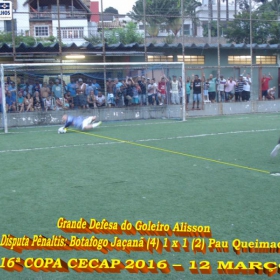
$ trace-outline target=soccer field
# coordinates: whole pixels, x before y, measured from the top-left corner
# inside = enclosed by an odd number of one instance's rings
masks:
[[[270,158],[270,152],[277,143],[280,133],[279,114],[257,114],[203,118],[190,118],[185,122],[173,120],[151,120],[104,123],[95,130],[84,132],[71,130],[64,134],[57,134],[58,126],[22,128],[11,128],[8,134],[0,133],[1,177],[0,195],[1,214],[0,279],[207,279],[265,279],[268,273],[276,273],[275,278],[280,277],[273,265],[269,264],[271,272],[265,271],[265,262],[280,262],[277,251],[270,253],[258,249],[259,242],[267,242],[271,248],[280,241],[278,232],[279,226],[280,177],[274,175],[280,172],[280,156]],[[78,221],[82,218],[89,222],[94,219],[100,222],[104,219],[121,225],[126,219],[135,226],[138,221],[166,224],[173,230],[175,224],[180,222],[211,228],[211,239],[195,232],[196,236],[178,236],[174,234],[162,236],[142,234],[140,229],[135,235],[70,232],[65,232],[58,228],[59,217],[72,221]],[[53,246],[53,250],[37,249],[41,246],[28,250],[22,243],[18,250],[23,249],[22,253],[4,248],[8,234],[18,238],[25,236],[34,240],[38,234],[50,238],[62,236],[70,241],[72,236],[79,238],[85,237],[89,239],[93,236],[113,242],[115,237],[125,240],[139,240],[143,237],[151,242],[149,246],[154,246],[153,252],[122,247],[108,250],[107,254],[89,249],[71,250]],[[35,272],[24,263],[22,272],[7,272],[7,264],[3,258],[40,259],[49,258],[63,260],[67,265],[71,259],[82,259],[119,260],[125,265],[118,275],[105,267],[99,268],[99,272],[77,272],[68,266],[69,272]],[[218,270],[222,263],[233,262],[233,268],[227,272],[239,275],[226,275],[225,269],[221,268],[224,274],[219,274]],[[239,240],[245,248],[237,256],[232,243],[238,248]],[[242,275],[249,272],[249,262],[260,262],[258,270],[251,263],[251,275]],[[161,253],[154,249],[162,243],[164,247]],[[170,252],[166,251],[168,241],[172,242]],[[180,266],[185,271],[176,271],[176,264]],[[261,271],[263,275],[258,275],[253,271]],[[161,272],[162,264],[168,267]],[[137,260],[145,260],[145,269],[142,262]],[[199,268],[196,272],[194,261]]]

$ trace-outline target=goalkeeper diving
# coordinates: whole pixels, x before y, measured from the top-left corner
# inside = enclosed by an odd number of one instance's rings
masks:
[[[96,116],[85,117],[81,116],[75,117],[76,116],[64,115],[63,114],[62,121],[63,122],[65,123],[64,126],[59,128],[58,133],[66,133],[68,127],[72,126],[79,130],[89,130],[97,127],[101,125],[102,122],[100,121],[96,123],[95,124]]]

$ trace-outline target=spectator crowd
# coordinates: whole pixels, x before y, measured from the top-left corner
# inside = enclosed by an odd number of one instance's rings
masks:
[[[182,104],[183,94],[182,88],[185,87],[186,101],[186,110],[191,99],[190,97],[192,93],[192,109],[201,109],[201,102],[232,102],[249,101],[251,97],[251,79],[250,75],[244,72],[237,80],[232,77],[225,79],[223,75],[214,77],[211,73],[207,79],[204,74],[201,78],[196,74],[186,78],[186,80],[183,84],[182,78],[175,75],[171,77],[162,76],[157,82],[155,78],[147,78],[143,76],[135,78],[127,77],[122,80],[108,78],[102,89],[100,84],[94,79],[88,79],[86,82],[81,78],[74,79],[73,76],[68,84],[58,78],[41,83],[38,80],[33,83],[25,82],[23,77],[17,85],[8,76],[5,84],[6,106],[6,112],[23,112],[76,109],[83,109],[103,107],[119,107],[140,105],[140,106],[172,104]],[[272,78],[270,74],[268,76],[263,75],[261,82],[262,97],[267,100],[271,99],[275,99],[275,87],[269,89],[269,83]],[[104,88],[106,84],[106,95],[104,93]],[[2,104],[2,96],[0,96],[0,101]]]

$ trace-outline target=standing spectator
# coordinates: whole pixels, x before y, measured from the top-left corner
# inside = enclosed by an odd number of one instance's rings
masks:
[[[114,83],[110,77],[106,83],[107,91],[107,103],[110,108],[113,105],[115,105],[115,103],[113,91]]]
[[[39,81],[35,81],[35,83],[32,88],[32,95],[33,97],[36,91],[40,92],[41,87],[41,83],[40,85]]]
[[[59,84],[59,79],[57,79],[56,78],[55,83],[52,87],[52,92],[55,98],[62,98],[62,87],[60,83]]]
[[[179,81],[177,80],[177,76],[175,75],[173,75],[173,80],[171,82],[171,103],[174,104],[178,104],[180,103],[179,94]]]
[[[133,96],[132,103],[134,105],[138,105],[139,103],[139,92],[141,92],[141,89],[137,81],[132,88],[133,92]]]
[[[86,85],[86,92],[87,98],[92,90],[94,91],[94,85],[92,84],[92,80],[89,79],[87,84]]]
[[[166,77],[164,76],[162,76],[161,80],[158,85],[158,90],[161,95],[161,100],[162,104],[165,104],[166,100],[167,88],[167,83],[168,79],[166,82]]]
[[[31,96],[33,92],[32,91],[33,85],[29,80],[28,82],[27,80],[25,89],[26,93],[30,93]]]
[[[268,77],[264,74],[262,80],[261,79],[262,91],[262,97],[263,99],[267,99],[267,91],[269,88],[269,81],[273,79],[273,78],[270,74],[269,72]]]
[[[155,99],[154,105],[159,105],[161,102],[161,98],[158,94],[158,84],[156,82],[155,78],[152,78],[151,81],[152,86],[153,90],[153,95]]]
[[[179,90],[179,96],[180,104],[182,104],[182,96],[183,98],[182,93],[182,78],[180,75],[178,80],[179,84],[178,83]]]
[[[141,89],[141,92],[139,94],[139,101],[140,105],[146,105],[147,91],[146,80],[144,76],[141,77],[143,78],[139,77],[138,78],[138,83]]]
[[[115,77],[114,82],[113,92],[115,100],[115,105],[121,107],[119,106],[123,106],[123,98],[122,89],[123,83],[121,82],[116,78]]]
[[[188,109],[188,105],[190,100],[190,95],[192,87],[192,82],[190,77],[188,76],[186,80],[186,105],[185,103],[186,107],[186,111]]]
[[[225,98],[226,102],[227,102],[232,99],[234,95],[234,91],[236,84],[236,83],[233,79],[233,77],[230,77],[227,81],[225,85]]]
[[[67,91],[70,92],[70,93],[72,97],[76,96],[76,82],[74,78],[72,76],[70,79],[70,83],[67,84]]]
[[[155,98],[153,92],[154,92],[153,90],[153,86],[150,80],[150,78],[147,78],[147,89],[148,101],[148,105],[153,105],[155,100]]]
[[[236,102],[240,101],[241,95],[242,97],[243,88],[245,83],[243,79],[243,75],[240,75],[239,80],[237,82],[235,90],[235,102]]]
[[[200,100],[201,102],[201,80],[200,80],[198,75],[195,75],[195,77],[193,83],[193,104],[192,108],[194,111],[195,107],[195,103],[197,102],[197,108],[195,109],[200,110],[199,105]]]
[[[217,82],[218,97],[218,101],[219,99],[222,103],[223,102],[225,101],[225,89],[226,79],[224,79],[223,75],[221,75],[219,80]]]
[[[8,86],[8,89],[11,93],[14,98],[16,98],[16,92],[17,90],[14,82],[12,80]]]
[[[21,89],[25,90],[26,89],[26,85],[24,81],[24,78],[21,78],[20,80],[20,84],[19,82],[18,87],[19,91]]]
[[[78,80],[77,89],[76,87],[76,92],[78,99],[78,106],[83,109],[86,109],[87,107],[87,97],[85,93],[86,88],[86,84],[84,83],[82,78],[79,78]]]
[[[243,88],[242,97],[242,101],[249,101],[250,99],[250,94],[251,82],[251,78],[249,74],[248,74],[244,77],[243,75],[243,80],[245,84],[244,84]]]
[[[133,96],[133,89],[134,83],[131,77],[126,77],[126,88],[125,105],[127,106],[131,104]]]
[[[210,84],[209,83],[209,79],[205,80],[205,76],[203,76],[203,82],[204,82],[203,86],[204,100],[209,101],[209,88]]]
[[[101,90],[101,86],[97,83],[96,79],[93,79],[93,86],[95,87],[94,92],[96,97],[98,94],[99,90]]]
[[[216,99],[216,78],[213,78],[213,76],[211,73],[209,76],[209,90],[208,88],[209,100],[213,103],[214,103]]]

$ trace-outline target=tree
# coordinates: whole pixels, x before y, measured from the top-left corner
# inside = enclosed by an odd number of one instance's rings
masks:
[[[252,21],[252,35],[253,43],[261,44],[266,43],[280,43],[279,31],[280,25],[277,21],[277,16],[275,12],[264,12],[260,13],[257,11],[253,11],[251,15]],[[225,30],[226,38],[231,42],[239,43],[243,43],[250,44],[250,12],[244,11],[236,15],[234,21],[230,22]]]
[[[104,12],[104,13],[117,14],[118,14],[118,10],[112,7],[109,7],[105,9]]]
[[[146,21],[149,25],[148,32],[150,32],[157,35],[159,28],[159,26],[164,24],[167,30],[171,30],[175,36],[180,29],[182,25],[181,0],[146,0],[146,7],[145,11],[146,17],[145,16]],[[128,13],[128,16],[135,20],[144,22],[144,13],[143,0],[137,0],[130,13]],[[184,16],[191,16],[195,23],[195,9],[202,4],[195,0],[184,0]]]
[[[104,30],[105,40],[106,43],[109,44],[124,43],[122,44],[138,43],[140,44],[144,42],[142,34],[138,32],[137,27],[135,23],[129,22],[126,26],[122,28],[106,29]],[[89,37],[84,37],[85,40],[93,44],[93,45],[97,44],[102,43],[101,36],[100,37],[98,33],[97,35],[92,35]]]

